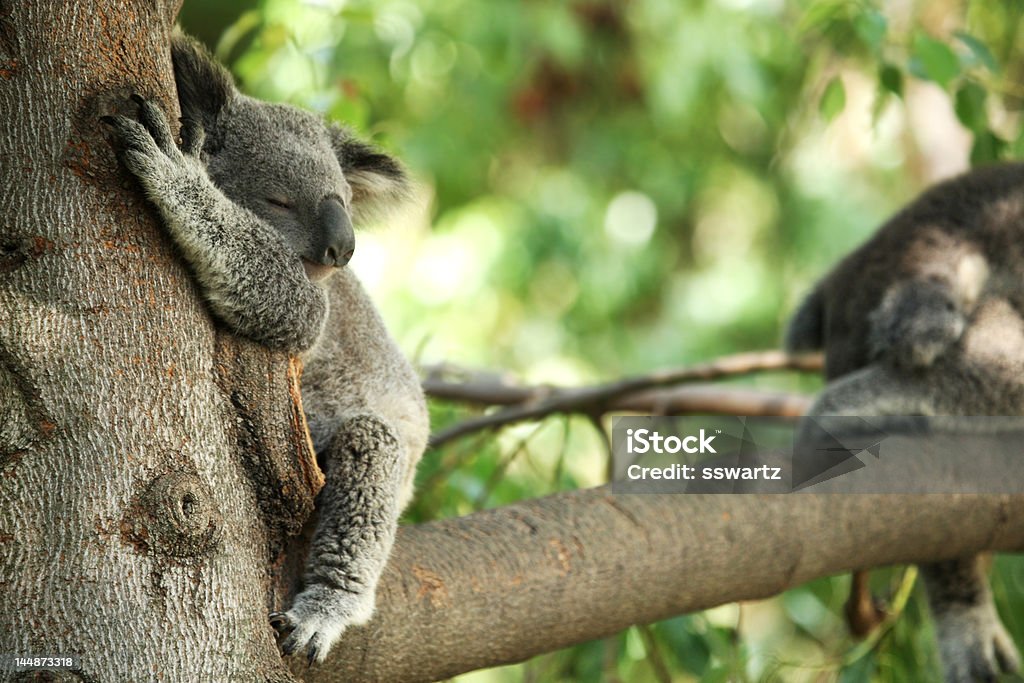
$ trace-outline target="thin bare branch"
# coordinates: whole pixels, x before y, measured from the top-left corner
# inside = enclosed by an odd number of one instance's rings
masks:
[[[504,405],[499,411],[463,422],[436,433],[431,440],[431,446],[436,447],[467,434],[559,413],[601,414],[614,410],[649,412],[695,412],[795,416],[808,406],[805,398],[791,394],[761,394],[748,390],[734,390],[719,388],[693,388],[688,392],[659,393],[654,390],[685,383],[705,382],[759,372],[789,370],[802,371],[820,371],[822,364],[821,354],[790,355],[780,351],[765,351],[732,355],[689,367],[667,369],[589,387],[571,388],[548,386],[523,387],[510,384],[499,375],[461,372],[461,380],[445,379],[458,372],[449,367],[433,368],[424,383],[425,391],[432,397],[483,405]]]

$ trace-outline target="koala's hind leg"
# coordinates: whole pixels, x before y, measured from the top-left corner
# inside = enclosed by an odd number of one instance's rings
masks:
[[[326,450],[325,484],[316,502],[318,521],[303,579],[303,587],[287,612],[271,614],[271,623],[283,638],[280,649],[287,654],[306,648],[309,662],[321,661],[346,627],[367,622],[373,614],[376,585],[393,545],[399,513],[398,495],[407,474],[399,443],[392,428],[373,415],[358,415],[343,422]]]
[[[873,416],[905,416],[934,414],[934,393],[928,385],[914,378],[902,377],[890,368],[880,365],[871,365],[827,384],[808,411],[808,416],[852,416],[869,418]]]
[[[1002,673],[1016,672],[1020,666],[1020,657],[1011,638],[999,620],[988,584],[983,556],[965,558],[922,565],[921,569],[936,627],[940,653],[947,683],[971,683],[975,681],[994,681]]]
[[[875,365],[856,371],[828,384],[808,411],[808,416],[836,416],[869,417],[881,415],[919,415],[928,408],[929,397],[926,389],[897,377],[890,368]],[[884,604],[870,592],[869,571],[855,571],[853,576],[850,593],[845,608],[846,619],[851,632],[857,637],[864,637],[880,625],[886,615]],[[796,437],[799,442],[808,443],[820,438],[815,421],[806,421],[802,426],[803,432]]]
[[[921,569],[935,620],[940,652],[948,683],[971,683],[975,681],[994,681],[999,673],[1017,671],[1021,659],[997,614],[982,563],[977,557],[922,565]],[[890,416],[903,416],[949,414],[956,408],[957,394],[952,391],[965,378],[958,378],[959,368],[954,364],[944,364],[941,373],[902,373],[886,365],[876,364],[845,376],[826,386],[810,410],[809,415],[838,415],[882,418],[881,426],[899,426]],[[812,433],[799,438],[814,438]],[[865,600],[863,595],[850,598]]]

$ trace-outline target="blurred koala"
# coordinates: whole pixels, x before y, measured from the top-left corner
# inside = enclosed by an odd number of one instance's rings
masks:
[[[872,238],[844,259],[818,283],[796,312],[787,331],[786,346],[791,352],[824,349],[827,384],[808,414],[818,415],[880,416],[989,415],[1024,416],[1024,164],[987,166],[935,186],[889,220]],[[993,681],[998,674],[1019,670],[1020,656],[996,612],[981,556],[927,564],[921,568],[936,626],[947,682]]]

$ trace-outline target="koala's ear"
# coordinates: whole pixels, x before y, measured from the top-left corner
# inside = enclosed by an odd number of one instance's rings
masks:
[[[224,108],[237,94],[231,75],[199,42],[183,33],[177,26],[172,36],[171,47],[173,66],[182,118],[198,121],[206,131],[208,143],[214,140],[217,127],[217,118]]]
[[[333,125],[329,129],[334,150],[353,193],[351,210],[356,224],[383,217],[411,195],[411,185],[402,165],[395,159],[371,145],[358,139],[348,129]]]

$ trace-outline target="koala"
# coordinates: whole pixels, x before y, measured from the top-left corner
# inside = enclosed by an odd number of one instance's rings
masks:
[[[824,349],[827,385],[808,413],[814,415],[903,416],[1024,416],[1024,163],[983,167],[933,187],[883,225],[873,237],[839,263],[816,286],[797,311],[787,331],[786,346],[793,351]],[[981,556],[924,565],[921,570],[935,622],[946,679],[951,683],[994,680],[999,673],[1019,670],[1020,656],[995,609]]]
[[[271,348],[299,355],[304,364],[303,401],[313,442],[326,479],[316,502],[318,520],[299,593],[288,611],[269,615],[284,654],[305,649],[310,663],[322,660],[347,626],[367,622],[374,609],[375,588],[394,541],[398,516],[411,497],[414,468],[427,444],[428,418],[418,377],[390,338],[374,306],[346,265],[354,251],[353,227],[404,197],[408,183],[399,162],[354,137],[349,131],[292,106],[262,102],[239,93],[227,71],[196,42],[176,30],[170,46],[182,118],[180,149],[163,112],[152,101],[136,95],[137,116],[102,117],[112,132],[120,160],[138,182],[191,271],[212,315],[235,333]]]

